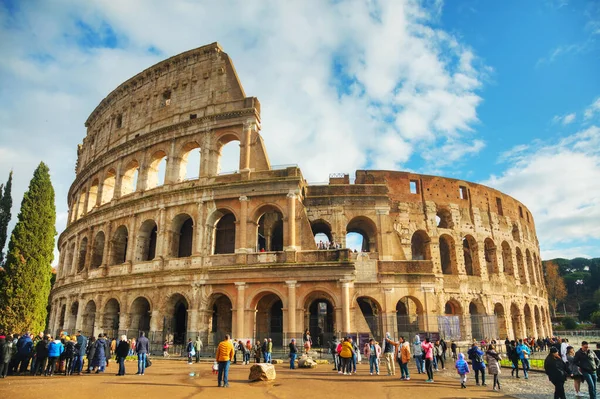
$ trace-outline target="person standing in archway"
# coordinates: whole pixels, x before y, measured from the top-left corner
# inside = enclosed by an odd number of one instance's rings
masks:
[[[224,340],[220,342],[217,348],[216,355],[216,360],[218,364],[218,387],[229,387],[228,381],[228,377],[230,362],[234,355],[234,348],[232,343],[230,340],[230,336],[226,333]]]
[[[197,364],[198,363],[200,359],[200,352],[202,351],[203,347],[203,343],[199,336],[197,336],[197,338],[195,342],[194,343],[194,348],[196,352],[195,356],[195,360]]]
[[[383,345],[384,343],[383,351],[384,357],[386,361],[386,365],[388,376],[392,376],[395,375],[395,358],[394,360],[395,348],[396,348],[395,343],[392,339],[389,332],[386,332],[386,336]]]
[[[296,341],[293,337],[289,345],[290,370],[291,369],[295,369],[295,362],[298,351],[298,349],[296,345]]]
[[[138,357],[138,370],[137,374],[144,375],[145,372],[147,356],[149,352],[149,340],[145,336],[145,332],[140,332],[140,336],[136,344],[136,350]]]
[[[117,361],[119,365],[119,369],[117,375],[118,376],[125,376],[125,360],[129,352],[130,344],[128,343],[126,335],[122,335],[120,341],[117,346],[115,350]]]

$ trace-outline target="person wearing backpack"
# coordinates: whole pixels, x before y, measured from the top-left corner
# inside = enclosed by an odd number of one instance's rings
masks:
[[[479,379],[479,375],[481,372],[481,385],[486,387],[485,378],[485,372],[486,366],[483,358],[484,352],[479,349],[476,343],[473,343],[471,348],[467,353],[468,357],[472,363],[472,367],[475,373],[476,386],[480,386]]]
[[[73,363],[73,359],[75,355],[75,342],[73,341],[67,336],[65,339],[65,348],[64,352],[65,368],[65,376],[72,375]]]

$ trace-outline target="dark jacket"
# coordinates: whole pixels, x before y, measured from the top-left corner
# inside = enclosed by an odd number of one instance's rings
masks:
[[[484,352],[480,350],[476,345],[475,347],[473,347],[467,352],[468,356],[472,363],[473,370],[483,370],[486,368],[483,357],[484,353]]]
[[[290,354],[294,354],[298,353],[298,350],[296,344],[292,342],[290,342],[289,347]]]
[[[95,341],[90,340],[88,343],[86,351],[88,362],[90,362],[94,359],[96,350],[95,343]]]
[[[37,344],[35,349],[37,358],[40,359],[47,358],[48,356],[48,347],[49,343],[45,338],[44,340],[40,340]]]
[[[1,339],[0,340],[0,363],[6,363],[6,364],[10,363],[11,358],[12,356],[12,352],[11,343],[6,341],[7,340],[3,338]]]
[[[67,359],[71,359],[74,357],[75,353],[75,344],[74,342],[69,340],[65,344],[64,358]]]
[[[567,379],[568,373],[567,367],[561,358],[554,358],[553,354],[549,354],[546,358],[544,362],[544,367],[545,371],[548,376],[549,380],[555,383],[563,382]]]
[[[589,351],[585,352],[581,349],[576,352],[574,359],[575,364],[580,368],[583,372],[592,373],[598,369],[598,359],[595,354],[592,350],[587,350]]]
[[[32,353],[33,349],[33,342],[29,336],[25,335],[20,338],[19,339],[17,343],[17,352],[19,356],[28,356]]]
[[[120,358],[126,358],[129,352],[130,346],[128,342],[126,341],[120,341],[117,346],[116,351],[116,356]]]
[[[77,337],[77,343],[76,348],[78,348],[79,356],[81,357],[85,356],[87,347],[88,339],[84,335],[80,335],[78,336]]]
[[[140,336],[137,341],[136,346],[136,352],[139,354],[148,354],[149,352],[149,342],[148,338],[144,336]]]

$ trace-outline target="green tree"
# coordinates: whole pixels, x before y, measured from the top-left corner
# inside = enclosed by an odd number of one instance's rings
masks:
[[[2,186],[0,186],[0,267],[4,261],[4,248],[6,243],[7,237],[8,224],[9,224],[11,217],[12,197],[11,193],[12,187],[12,171],[11,171],[7,182],[2,191]]]
[[[598,303],[592,300],[587,300],[589,301],[584,301],[581,305],[578,316],[580,321],[589,321],[591,317],[592,314],[597,311],[600,310]]]
[[[562,323],[565,328],[565,329],[570,330],[576,329],[578,327],[578,323],[577,322],[574,318],[570,317],[566,317],[562,319]]]
[[[24,195],[18,219],[10,239],[5,265],[5,272],[0,277],[0,331],[21,332],[28,330],[38,332],[43,331],[46,323],[47,305],[51,284],[54,238],[56,234],[55,225],[56,215],[54,199],[55,195],[51,182],[48,168],[42,161],[35,171],[27,192]]]

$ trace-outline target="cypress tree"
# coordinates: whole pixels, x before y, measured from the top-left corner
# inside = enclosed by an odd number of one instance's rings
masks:
[[[53,258],[54,238],[56,234],[55,225],[56,215],[54,199],[55,195],[51,182],[48,168],[42,161],[35,171],[27,192],[24,195],[18,219],[10,239],[6,260],[4,267],[5,271],[0,278],[0,331],[15,332],[31,331],[38,332],[45,330],[48,297],[50,292],[52,271],[51,264]]]
[[[7,182],[3,192],[2,190],[2,186],[0,186],[0,267],[4,261],[4,248],[6,243],[7,237],[8,224],[9,224],[11,217],[12,197],[11,193],[12,183],[12,171],[11,171]]]

